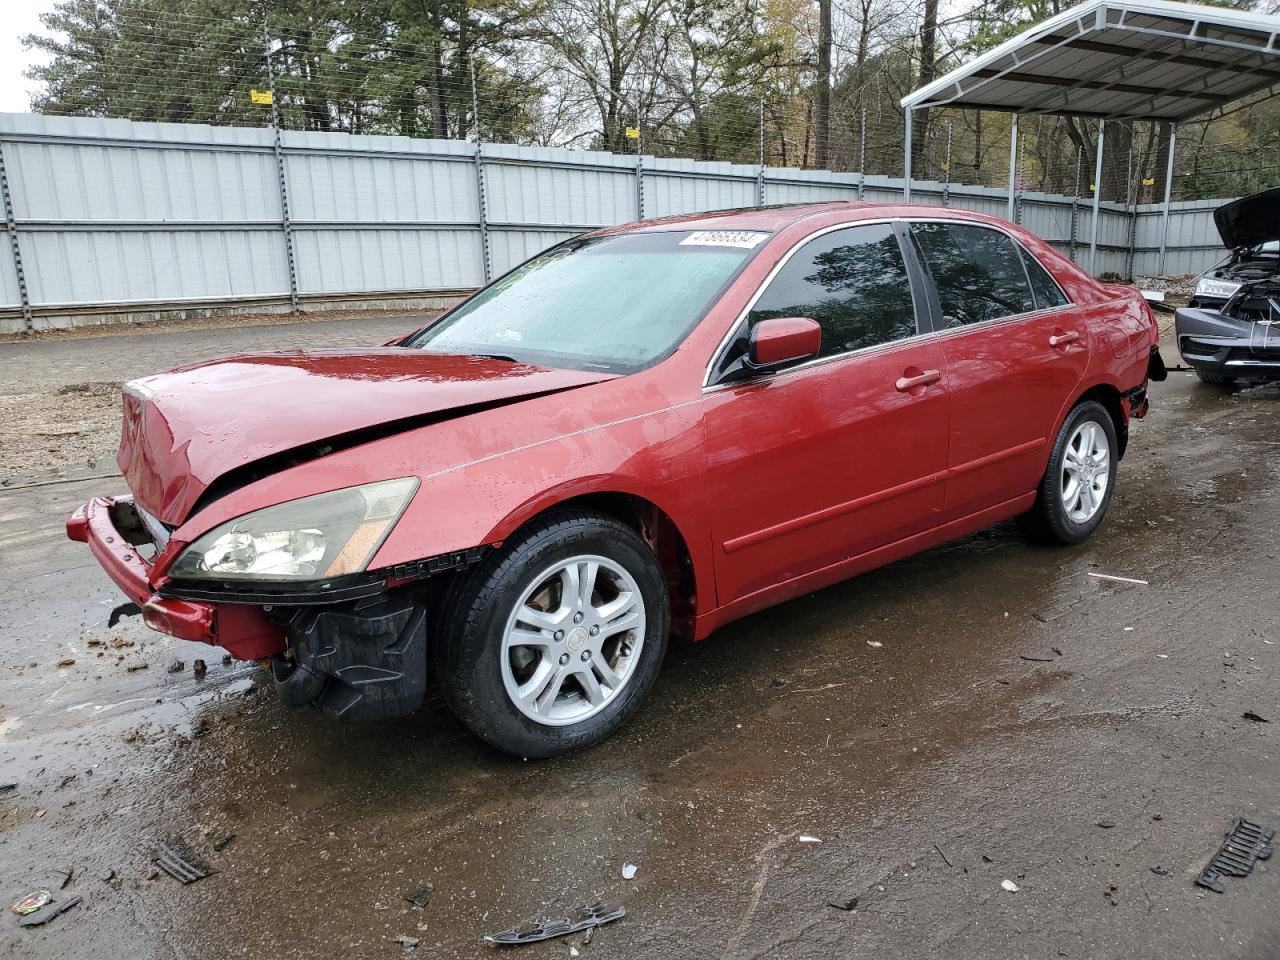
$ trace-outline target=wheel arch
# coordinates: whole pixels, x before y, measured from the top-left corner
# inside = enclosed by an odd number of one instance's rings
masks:
[[[1118,446],[1117,460],[1122,459],[1127,448],[1129,429],[1129,413],[1127,404],[1121,392],[1113,383],[1101,381],[1084,388],[1063,408],[1057,420],[1053,436],[1056,437],[1070,413],[1081,403],[1092,400],[1101,404],[1109,414],[1116,432]],[[1051,436],[1050,447],[1053,441]]]
[[[568,509],[587,509],[615,518],[635,530],[653,549],[669,590],[673,632],[692,639],[694,621],[699,611],[699,584],[708,587],[713,582],[709,572],[700,571],[686,533],[668,511],[648,496],[613,485],[599,487],[562,489],[541,496],[525,504],[496,527],[486,542],[498,543],[507,539],[522,528],[551,512]]]

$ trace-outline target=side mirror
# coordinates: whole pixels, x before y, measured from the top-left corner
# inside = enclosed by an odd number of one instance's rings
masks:
[[[804,317],[768,318],[758,323],[750,330],[749,349],[746,365],[750,370],[758,372],[776,369],[784,365],[818,356],[821,348],[822,333],[820,325],[812,319]]]

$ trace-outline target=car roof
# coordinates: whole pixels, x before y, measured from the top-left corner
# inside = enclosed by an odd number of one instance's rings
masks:
[[[848,222],[887,217],[940,217],[999,223],[995,218],[955,208],[913,204],[852,201],[825,201],[808,203],[785,204],[684,214],[622,224],[594,231],[590,236],[604,236],[630,233],[678,230],[750,230],[774,233],[809,217],[846,211]]]

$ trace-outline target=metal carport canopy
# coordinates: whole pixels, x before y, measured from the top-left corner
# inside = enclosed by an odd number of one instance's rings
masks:
[[[1014,114],[1013,138],[1016,142],[1018,114],[1066,114],[1108,120],[1163,120],[1173,124],[1280,83],[1280,17],[1160,0],[1092,0],[1057,14],[901,99],[906,119],[905,154],[906,197],[910,198],[911,120],[914,110],[943,107],[1008,111]],[[1097,161],[1101,159],[1102,133],[1100,128]],[[1166,175],[1166,219],[1170,180]],[[1095,189],[1094,203],[1096,231],[1098,195]],[[1167,157],[1172,169],[1172,142]]]

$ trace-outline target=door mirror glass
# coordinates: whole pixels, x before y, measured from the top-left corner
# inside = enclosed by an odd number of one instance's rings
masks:
[[[790,363],[812,358],[820,353],[822,342],[822,329],[815,320],[805,317],[778,317],[761,320],[751,328],[750,335],[748,368],[757,371],[772,370]]]

